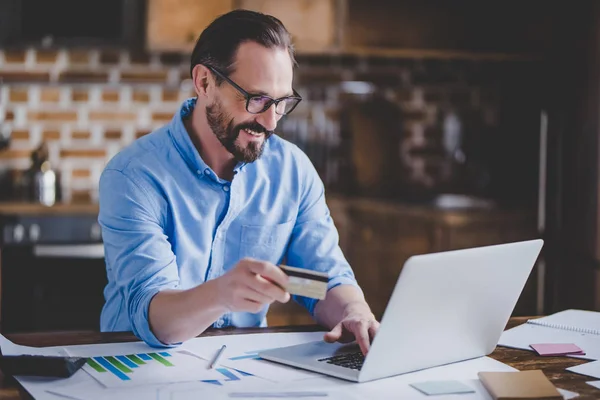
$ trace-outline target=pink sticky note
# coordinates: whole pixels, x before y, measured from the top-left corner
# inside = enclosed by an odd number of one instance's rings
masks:
[[[530,345],[539,355],[544,356],[575,355],[585,355],[585,352],[575,344],[567,343],[569,344],[549,343],[544,343],[540,344],[532,344]]]

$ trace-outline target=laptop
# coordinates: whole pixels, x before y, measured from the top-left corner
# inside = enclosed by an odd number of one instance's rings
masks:
[[[540,253],[543,243],[541,239],[414,256],[405,262],[380,323],[380,328],[373,341],[367,356],[363,357],[356,343],[345,344],[320,341],[259,352],[259,356],[264,359],[356,382],[364,382],[488,355],[494,350]]]

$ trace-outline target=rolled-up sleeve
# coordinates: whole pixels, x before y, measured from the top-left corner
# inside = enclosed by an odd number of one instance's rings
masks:
[[[343,284],[349,284],[355,286],[360,290],[351,267],[344,256],[339,245],[339,234],[330,215],[329,209],[326,203],[324,186],[314,167],[308,158],[303,153],[300,159],[302,175],[300,180],[301,184],[301,190],[298,215],[289,244],[287,254],[287,261],[289,265],[329,273],[328,290]],[[300,296],[294,296],[294,300],[304,306],[314,317],[314,309],[318,300]]]
[[[142,180],[130,177],[120,170],[112,169],[105,169],[100,180],[100,205],[99,220],[102,230],[107,268],[107,273],[115,283],[117,290],[121,292],[130,322],[134,334],[150,346],[159,347],[169,346],[158,340],[151,330],[149,322],[149,306],[152,299],[160,290],[178,287],[179,279],[175,256],[165,233],[161,207],[166,207]]]

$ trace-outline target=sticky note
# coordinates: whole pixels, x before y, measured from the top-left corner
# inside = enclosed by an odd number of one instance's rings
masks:
[[[534,349],[539,355],[544,356],[549,356],[572,355],[585,355],[584,351],[576,345],[571,343],[543,343],[539,344],[531,344],[530,347]]]
[[[426,382],[412,383],[409,385],[425,394],[430,395],[455,394],[470,393],[475,393],[475,390],[465,384],[458,381],[424,381]]]

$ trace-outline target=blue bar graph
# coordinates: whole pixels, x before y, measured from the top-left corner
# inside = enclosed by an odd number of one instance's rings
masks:
[[[233,369],[241,375],[244,376],[254,376],[253,374],[240,370],[236,369]]]
[[[241,379],[229,370],[225,368],[217,368],[216,370],[227,378],[225,381],[236,381]]]
[[[109,362],[102,357],[94,357],[93,359],[116,376],[122,380],[131,380],[131,378],[129,377],[124,373],[115,367]]]
[[[235,361],[233,360],[251,359],[260,359],[260,358],[255,352],[254,354],[250,354],[239,356],[229,358],[229,360]]]
[[[131,368],[138,368],[138,365],[133,362],[125,356],[115,356],[117,359],[127,366]]]
[[[166,352],[159,352],[158,354],[164,357],[170,357],[171,355],[170,353]]]
[[[139,358],[140,357],[143,360],[147,361],[151,361],[153,359],[150,356],[144,353],[140,353],[142,354],[137,354]]]
[[[202,380],[202,382],[203,382],[216,385],[221,386],[222,386],[222,382],[221,384],[218,380]]]

